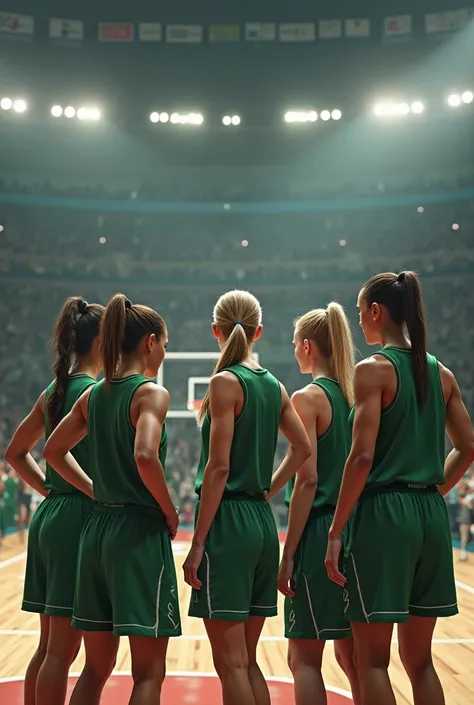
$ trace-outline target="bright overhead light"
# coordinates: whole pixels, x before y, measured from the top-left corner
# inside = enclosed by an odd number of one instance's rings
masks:
[[[18,113],[22,113],[26,111],[27,109],[27,103],[22,99],[15,99],[13,103],[13,110]]]
[[[331,113],[328,111],[330,110],[323,110],[320,114],[320,116],[323,121],[328,121],[331,117]]]
[[[57,118],[61,116],[63,113],[63,109],[62,107],[58,105],[54,105],[51,109],[51,114],[52,116]]]
[[[1,99],[0,103],[0,107],[4,110],[9,110],[13,107],[13,102],[10,98],[6,97],[5,97]]]
[[[227,115],[223,117],[222,120],[223,125],[228,126],[230,126],[232,123],[232,118],[229,116]]]
[[[191,125],[202,125],[204,121],[203,115],[199,113],[193,113],[181,114],[176,112],[171,114],[170,121],[172,124]]]
[[[425,108],[424,104],[420,101],[416,101],[412,103],[411,108],[412,112],[415,114],[421,114],[423,113]]]
[[[100,111],[96,108],[82,107],[77,110],[77,118],[82,121],[98,121],[100,118]]]
[[[342,112],[338,109],[336,109],[332,111],[331,116],[333,120],[340,120],[342,116]]]
[[[159,121],[159,114],[156,112],[152,112],[149,117],[150,117],[150,121],[153,123],[158,123]]]
[[[448,98],[447,100],[448,104],[452,107],[458,107],[461,103],[461,96],[457,94],[451,94]]]
[[[469,91],[464,91],[466,92],[463,92],[461,97],[462,101],[466,104],[468,104],[472,103],[474,99],[474,95],[473,92]]]
[[[241,123],[241,119],[240,116],[236,115],[235,114],[232,118],[231,123],[232,121],[232,125],[237,126]]]
[[[65,108],[64,112],[64,116],[67,118],[72,118],[75,116],[76,112],[75,108],[71,106],[69,106]]]
[[[161,112],[159,116],[159,121],[162,123],[167,123],[169,120],[169,114],[166,112]]]
[[[297,123],[301,124],[313,122],[316,122],[318,116],[316,111],[311,110],[309,111],[287,111],[284,116],[285,121],[288,123]]]
[[[385,117],[406,116],[410,111],[410,107],[407,103],[403,102],[399,103],[386,102],[382,102],[376,104],[373,109],[374,113],[377,117]]]

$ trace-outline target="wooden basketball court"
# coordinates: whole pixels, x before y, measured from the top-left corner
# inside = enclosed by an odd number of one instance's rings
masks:
[[[0,702],[4,705],[22,705],[22,679],[29,660],[37,645],[38,616],[20,611],[25,565],[25,547],[20,544],[18,535],[12,535],[5,540],[0,552]],[[221,702],[219,684],[214,677],[210,650],[201,621],[187,616],[190,588],[183,582],[181,566],[188,549],[188,535],[184,534],[174,544],[175,557],[178,571],[183,637],[171,640],[168,652],[168,674],[164,696],[164,703],[188,703],[192,705],[217,705]],[[448,705],[472,705],[474,689],[474,554],[470,555],[470,563],[459,563],[456,554],[455,561],[459,603],[461,613],[455,617],[438,621],[434,647],[435,662],[446,691]],[[269,679],[273,704],[278,705],[289,705],[293,704],[291,676],[286,663],[287,644],[283,636],[282,604],[279,617],[267,620],[260,649],[260,661],[263,671]],[[128,643],[123,638],[117,663],[117,675],[111,681],[103,703],[125,705],[130,689]],[[326,683],[331,689],[328,701],[332,705],[349,704],[347,681],[335,662],[332,645],[328,644],[326,654],[324,672]],[[391,672],[399,705],[408,705],[413,702],[408,681],[402,669],[394,642]],[[79,673],[83,664],[82,649],[71,671]]]

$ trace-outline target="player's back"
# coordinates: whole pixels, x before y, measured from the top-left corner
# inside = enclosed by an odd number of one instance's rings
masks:
[[[235,420],[234,433],[231,450],[229,474],[226,484],[226,493],[242,493],[252,495],[262,494],[270,488],[281,413],[282,400],[280,383],[268,370],[261,368],[255,369],[239,363],[224,370],[236,376],[242,388],[244,399],[242,410]],[[202,425],[202,451],[196,481],[196,491],[200,491],[205,467],[209,457],[210,426],[213,420],[206,416]]]
[[[141,479],[134,457],[135,430],[132,425],[130,417],[130,408],[134,394],[142,385],[150,383],[150,379],[138,374],[133,374],[124,378],[112,380],[108,390],[103,379],[92,391],[89,399],[88,412],[88,434],[91,444],[91,476],[94,486],[94,495],[97,502],[105,504],[136,505],[158,508],[158,504]],[[167,445],[167,434],[165,424],[163,427],[159,455],[163,467],[165,462]]]

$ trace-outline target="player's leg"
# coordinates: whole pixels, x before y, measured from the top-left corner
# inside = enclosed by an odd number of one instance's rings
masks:
[[[334,651],[336,660],[348,679],[350,684],[353,700],[355,705],[361,705],[360,687],[355,658],[355,648],[353,639],[342,639],[334,642]]]
[[[91,632],[83,633],[86,658],[84,668],[71,696],[70,705],[99,705],[103,689],[115,666],[119,643],[119,638],[113,635],[112,631],[102,632]]]
[[[325,640],[309,639],[289,639],[288,652],[288,664],[294,678],[295,705],[312,705],[316,703],[323,705],[327,704],[326,692],[322,675],[322,662]]]
[[[67,688],[67,682],[69,670],[79,651],[82,635],[80,631],[71,627],[71,617],[51,616],[46,656],[43,661],[41,668],[38,674],[36,689],[36,705],[64,705]]]
[[[143,636],[130,636],[129,640],[131,652],[132,667],[133,689],[129,705],[147,705],[152,704],[160,705],[161,691],[166,671],[166,655],[169,638],[165,637],[158,638]]]
[[[353,631],[355,646],[357,669],[359,677],[361,696],[361,705],[397,705],[391,685],[388,673],[388,669],[390,661],[390,651],[393,628],[393,624],[385,623],[370,623],[355,622],[351,625]]]
[[[400,624],[398,628],[399,650],[401,661],[411,681],[415,705],[445,705],[445,700],[441,684],[433,664],[431,647],[433,634],[437,621],[436,617],[427,617],[427,618],[411,616],[409,622],[405,624]]]
[[[24,686],[24,701],[25,705],[36,705],[36,689],[38,674],[46,655],[48,640],[49,636],[50,618],[48,615],[40,614],[40,636],[38,646],[28,666],[25,677]]]
[[[233,621],[209,619],[205,619],[204,623],[211,645],[215,669],[221,681],[223,697],[223,705],[257,705],[249,678],[249,660],[247,648],[245,621]]]
[[[257,648],[260,637],[265,621],[265,617],[250,616],[248,620],[245,624],[245,631],[248,659],[248,675],[256,705],[270,705],[270,696],[267,684],[264,676],[257,662]]]

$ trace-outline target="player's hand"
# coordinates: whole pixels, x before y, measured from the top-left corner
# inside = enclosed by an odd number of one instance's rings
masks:
[[[290,597],[294,597],[295,593],[295,582],[293,578],[294,568],[294,559],[284,556],[281,561],[279,569],[278,580],[278,590],[284,595]]]
[[[170,537],[172,541],[176,537],[179,524],[179,514],[176,508],[176,512],[171,515],[166,517],[166,522]]]
[[[342,540],[340,535],[334,535],[329,534],[327,550],[325,561],[325,565],[328,576],[331,580],[342,587],[346,584],[346,579],[339,569],[339,562],[342,545]]]
[[[197,545],[193,544],[183,565],[184,577],[186,583],[194,589],[199,590],[202,588],[202,583],[197,576],[198,569],[202,561],[204,553],[204,545]]]

